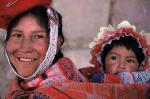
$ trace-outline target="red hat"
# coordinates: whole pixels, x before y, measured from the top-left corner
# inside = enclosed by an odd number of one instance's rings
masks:
[[[13,17],[19,14],[28,9],[32,8],[32,7],[40,5],[49,6],[52,0],[0,0],[0,28],[2,28],[6,29],[9,22]]]

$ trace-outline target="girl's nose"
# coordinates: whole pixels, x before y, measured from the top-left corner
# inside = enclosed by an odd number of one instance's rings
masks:
[[[121,69],[125,69],[125,63],[122,59],[122,61],[120,61],[118,67]]]

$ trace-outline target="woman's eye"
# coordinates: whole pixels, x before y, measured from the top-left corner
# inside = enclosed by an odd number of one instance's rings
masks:
[[[42,35],[35,35],[34,37],[35,39],[44,38],[44,36]]]
[[[21,38],[23,36],[20,34],[13,34],[12,37]]]

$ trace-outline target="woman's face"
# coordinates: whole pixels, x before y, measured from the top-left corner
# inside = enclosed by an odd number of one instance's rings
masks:
[[[125,47],[121,46],[116,46],[118,47],[115,47],[109,52],[108,53],[105,60],[105,69],[106,73],[113,74],[115,74],[121,72],[132,72],[137,70],[139,65],[139,64],[136,57],[135,53],[131,50],[129,50]]]
[[[15,27],[13,27],[11,31],[10,36],[6,44],[6,48],[10,61],[16,70],[20,75],[24,77],[28,77],[30,76],[36,71],[40,64],[44,59],[46,52],[48,48],[49,42],[49,38],[47,35],[46,30],[41,27],[38,23],[36,19],[31,15],[30,15],[23,17],[18,23]]]

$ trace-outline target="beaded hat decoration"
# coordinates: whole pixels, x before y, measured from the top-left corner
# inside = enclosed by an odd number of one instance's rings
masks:
[[[120,37],[129,36],[131,36],[136,39],[139,44],[139,48],[142,48],[142,50],[144,54],[145,58],[143,62],[142,61],[142,65],[145,69],[146,66],[148,66],[148,56],[150,56],[150,51],[149,47],[150,48],[146,40],[146,38],[142,33],[142,32],[140,33],[136,32],[136,28],[135,26],[130,24],[127,20],[123,21],[119,24],[118,24],[117,28],[112,27],[114,26],[108,25],[108,27],[102,27],[101,26],[100,31],[94,39],[93,42],[90,43],[89,46],[91,49],[91,53],[92,57],[91,62],[93,64],[98,68],[102,69],[101,55],[104,49],[104,47],[108,44],[112,44],[110,43],[114,40],[119,40]]]

